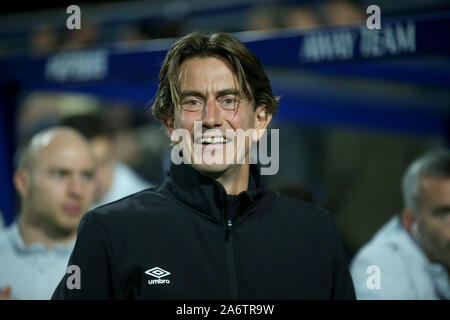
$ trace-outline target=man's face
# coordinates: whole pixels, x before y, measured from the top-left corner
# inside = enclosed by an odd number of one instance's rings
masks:
[[[236,159],[248,161],[250,139],[236,141],[235,130],[240,129],[244,131],[255,127],[257,113],[254,109],[253,103],[244,97],[237,80],[231,68],[227,62],[219,58],[211,57],[196,57],[185,60],[181,65],[179,78],[180,84],[180,98],[181,106],[176,106],[172,128],[169,124],[169,133],[172,134],[174,129],[182,128],[187,130],[190,134],[188,141],[182,141],[184,151],[188,150],[193,163],[193,167],[202,172],[217,173],[223,172],[236,165]],[[194,121],[201,121],[200,130],[201,136],[194,136]],[[217,161],[208,164],[208,158],[212,154]],[[226,153],[234,155],[231,162],[226,160]],[[203,160],[201,164],[195,163],[194,156]],[[213,137],[217,139],[206,139]]]
[[[78,139],[68,137],[64,139],[56,139],[47,146],[36,151],[34,163],[29,170],[29,186],[24,200],[29,211],[30,220],[51,232],[60,233],[70,233],[75,231],[82,216],[88,209],[92,202],[94,193],[94,184],[93,180],[94,164],[87,144]]]
[[[429,258],[433,261],[443,264],[450,269],[450,178],[426,177],[422,177],[420,184],[420,210],[418,222],[418,228],[420,232],[422,240],[422,246]]]

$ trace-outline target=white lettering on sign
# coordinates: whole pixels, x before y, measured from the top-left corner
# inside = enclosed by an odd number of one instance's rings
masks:
[[[59,82],[96,80],[103,79],[107,74],[107,70],[108,56],[106,51],[102,50],[96,50],[94,51],[65,52],[54,55],[47,60],[46,67],[46,79],[53,80]]]
[[[305,61],[312,62],[336,60],[347,60],[353,58],[354,48],[354,40],[355,42],[354,34],[349,30],[344,30],[340,31],[319,33],[305,36],[300,51],[300,59]]]
[[[366,58],[371,57],[378,57],[388,55],[394,55],[406,53],[414,53],[416,49],[416,35],[414,23],[410,22],[405,24],[399,23],[383,26],[382,30],[369,30],[366,28],[361,28],[361,34],[360,51],[362,56]]]
[[[300,46],[298,57],[300,61],[309,63],[344,60],[349,60],[359,56],[366,58],[378,57],[416,52],[416,28],[414,22],[399,22],[397,23],[384,25],[382,29],[369,29],[365,26],[358,29],[336,30],[324,31],[305,35]],[[359,46],[356,45],[359,39]]]

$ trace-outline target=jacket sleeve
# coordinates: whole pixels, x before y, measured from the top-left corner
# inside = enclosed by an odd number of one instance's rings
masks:
[[[333,229],[331,242],[332,241],[335,249],[334,252],[333,279],[333,285],[331,297],[332,300],[355,300],[356,298],[354,286],[351,275],[349,269],[347,260],[342,244],[341,240],[337,231],[336,225],[334,220],[330,213],[332,224]]]
[[[124,295],[118,279],[118,273],[114,261],[112,251],[111,244],[108,240],[107,235],[103,226],[93,212],[88,212],[79,223],[78,234],[74,249],[69,260],[68,267],[68,271],[62,279],[52,296],[52,300],[72,300],[81,299],[85,300],[90,299],[123,299]],[[69,268],[71,265],[76,267]]]

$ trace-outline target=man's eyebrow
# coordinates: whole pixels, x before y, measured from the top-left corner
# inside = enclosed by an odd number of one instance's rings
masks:
[[[180,100],[182,100],[187,97],[189,96],[193,96],[202,98],[202,99],[206,100],[206,97],[201,92],[193,90],[189,90],[181,92],[180,96]]]
[[[51,174],[57,173],[57,172],[62,174],[65,175],[70,175],[76,173],[76,170],[69,168],[58,166],[50,167],[48,172]],[[84,168],[86,169],[81,169],[80,172],[82,174],[86,174],[92,176],[95,174],[95,169],[93,168]]]
[[[190,96],[199,97],[205,100],[206,100],[206,96],[202,93],[198,91],[192,90],[187,90],[182,92],[181,91],[180,98],[182,100],[185,98]],[[220,97],[227,95],[234,95],[238,96],[240,95],[240,91],[238,89],[234,88],[230,88],[228,89],[224,89],[217,92],[215,96]]]
[[[48,172],[51,174],[58,173],[66,174],[70,174],[74,171],[72,169],[60,166],[52,166],[48,168]]]
[[[230,89],[226,89],[218,91],[216,95],[217,96],[219,97],[227,95],[234,95],[239,96],[240,92],[238,89],[234,88],[228,88]]]
[[[73,169],[69,168],[63,166],[55,165],[53,166],[51,166],[47,169],[50,171],[73,171],[71,170]]]
[[[435,214],[441,214],[450,212],[450,206],[446,205],[443,205],[433,209],[432,212]]]
[[[86,174],[90,176],[93,176],[95,172],[95,170],[91,169],[85,169],[81,171],[81,174]]]

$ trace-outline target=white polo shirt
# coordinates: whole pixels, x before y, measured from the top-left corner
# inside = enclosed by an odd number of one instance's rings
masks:
[[[394,216],[381,228],[367,244],[363,246],[352,261],[350,269],[354,283],[357,299],[366,300],[382,299],[387,300],[437,300],[441,299],[446,300],[450,299],[450,286],[449,277],[444,266],[430,262],[421,249],[404,228],[398,216]],[[370,282],[379,275],[379,282]],[[376,267],[368,270],[370,266]]]
[[[54,246],[50,250],[41,244],[33,244],[25,246],[18,229],[17,222],[11,225],[0,232],[0,290],[7,286],[11,286],[11,296],[13,299],[38,300],[45,300],[50,299],[55,289],[66,272],[67,264],[75,243],[75,238],[69,245],[61,246]]]

